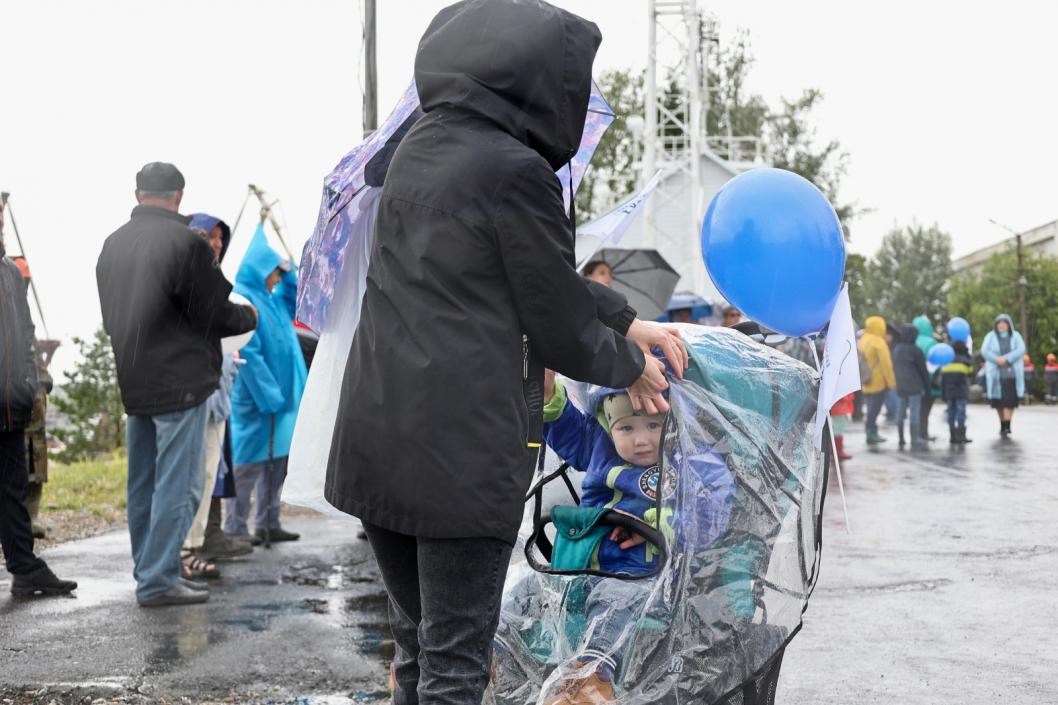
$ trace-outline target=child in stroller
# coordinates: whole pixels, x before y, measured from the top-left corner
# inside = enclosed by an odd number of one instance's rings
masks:
[[[589,628],[576,660],[576,671],[583,676],[563,681],[560,688],[545,702],[549,705],[576,705],[614,701],[614,678],[621,668],[621,637],[644,603],[660,568],[663,552],[629,528],[600,526],[597,521],[608,510],[615,510],[658,528],[665,541],[673,541],[682,516],[668,505],[658,517],[659,497],[669,501],[677,485],[670,469],[662,476],[659,459],[665,415],[650,416],[634,410],[626,391],[604,389],[592,402],[594,414],[582,412],[568,400],[565,388],[548,371],[545,378],[545,439],[549,447],[576,469],[585,473],[581,502],[574,515],[557,512],[554,517],[557,532],[552,562],[554,568],[593,570],[585,585],[585,618]],[[694,498],[698,536],[711,543],[724,533],[730,516],[734,485],[729,470],[719,454],[705,448],[690,465],[705,490]]]

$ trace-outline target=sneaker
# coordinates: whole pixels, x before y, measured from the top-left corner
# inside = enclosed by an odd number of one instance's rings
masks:
[[[256,535],[248,533],[241,533],[237,534],[225,534],[229,539],[250,545],[251,547],[258,546],[262,543],[262,540]]]
[[[196,555],[203,560],[210,561],[233,558],[253,553],[253,546],[251,542],[228,537],[224,534],[211,538],[212,540],[203,543],[202,547],[195,551]]]
[[[269,531],[269,538],[272,543],[281,542],[296,541],[300,539],[300,534],[287,531],[281,528],[274,528]],[[263,542],[265,537],[265,530],[259,529],[254,533],[258,539]]]
[[[179,583],[190,589],[201,592],[208,592],[209,588],[206,583],[193,580],[182,577],[179,579]]]
[[[10,592],[15,596],[22,597],[30,597],[64,595],[68,594],[77,588],[77,582],[59,579],[46,564],[34,571],[26,574],[14,574]]]
[[[179,581],[168,590],[152,597],[143,599],[136,598],[140,607],[158,607],[162,606],[195,604],[207,602],[210,597],[210,592],[189,588]]]

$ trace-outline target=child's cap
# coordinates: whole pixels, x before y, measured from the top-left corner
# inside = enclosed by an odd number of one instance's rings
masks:
[[[614,392],[606,395],[600,403],[601,419],[605,421],[605,428],[609,433],[615,424],[622,419],[637,415],[644,416],[644,413],[635,411],[632,405],[631,399],[627,393]]]

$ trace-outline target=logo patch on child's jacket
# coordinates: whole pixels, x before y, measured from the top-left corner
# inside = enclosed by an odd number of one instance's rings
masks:
[[[660,473],[657,465],[656,465],[643,472],[639,481],[639,485],[641,492],[651,500],[656,500]],[[667,469],[664,475],[664,485],[663,498],[668,499],[674,496],[676,489],[676,477],[675,472],[671,469]]]

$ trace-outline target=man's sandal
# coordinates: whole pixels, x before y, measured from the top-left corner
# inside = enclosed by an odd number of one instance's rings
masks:
[[[221,577],[219,571],[214,564],[200,559],[195,554],[192,550],[184,549],[181,552],[182,577],[190,580],[217,579]]]

